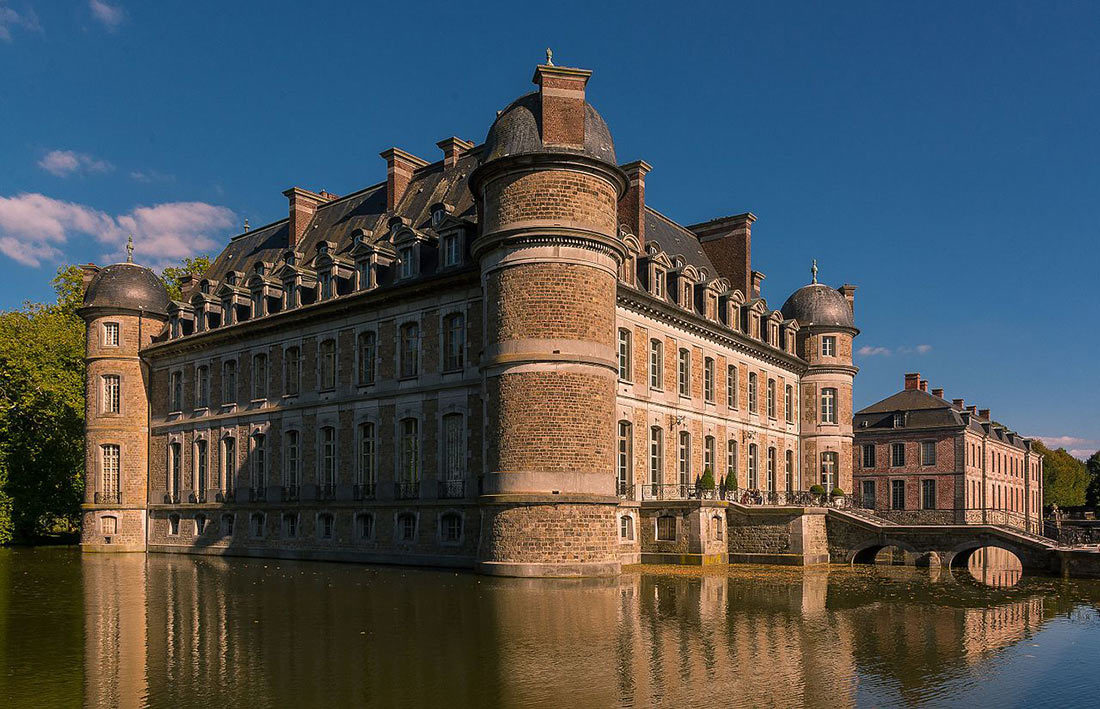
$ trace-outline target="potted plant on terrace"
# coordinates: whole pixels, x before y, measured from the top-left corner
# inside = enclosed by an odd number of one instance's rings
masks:
[[[715,481],[713,473],[709,465],[704,470],[703,474],[699,482],[699,487],[703,495],[713,496],[712,494],[715,488]]]

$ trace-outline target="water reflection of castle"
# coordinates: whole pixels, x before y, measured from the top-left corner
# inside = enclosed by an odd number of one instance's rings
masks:
[[[1041,625],[1045,611],[1041,596],[988,607],[943,605],[933,583],[924,598],[900,601],[886,596],[874,579],[861,588],[849,586],[850,575],[820,570],[759,577],[626,575],[600,580],[487,579],[468,574],[346,566],[182,558],[169,555],[106,557],[87,554],[82,560],[85,606],[85,699],[88,706],[188,705],[197,702],[227,706],[396,704],[418,706],[445,700],[450,705],[727,705],[732,697],[745,704],[851,705],[869,688],[895,699],[921,695],[922,689],[1029,635]]]

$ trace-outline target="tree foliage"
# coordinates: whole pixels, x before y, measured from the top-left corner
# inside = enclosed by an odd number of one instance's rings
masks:
[[[1100,450],[1090,456],[1086,463],[1086,469],[1089,476],[1089,482],[1086,491],[1086,504],[1092,507],[1100,507]]]
[[[189,275],[197,277],[202,275],[210,268],[212,261],[208,255],[201,254],[191,258],[185,258],[179,266],[170,266],[163,269],[160,276],[165,285],[171,300],[180,300],[182,296],[181,289],[181,282],[184,277]]]
[[[1085,505],[1085,495],[1089,480],[1085,464],[1071,455],[1063,448],[1052,450],[1048,449],[1041,442],[1035,441],[1035,450],[1044,456],[1043,465],[1044,476],[1043,483],[1044,503],[1048,505],[1056,504],[1061,508]]]

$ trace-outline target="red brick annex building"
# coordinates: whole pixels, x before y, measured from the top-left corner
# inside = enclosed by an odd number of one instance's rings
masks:
[[[185,284],[182,300],[171,302],[153,272],[132,263],[86,268],[83,315],[88,323],[85,548],[336,559],[446,565],[515,576],[616,574],[622,562],[723,553],[727,506],[698,497],[696,483],[708,469],[732,491],[780,501],[815,484],[852,490],[853,287],[809,283],[774,311],[762,296],[763,275],[752,268],[749,212],[682,227],[647,204],[645,161],[618,164],[609,128],[586,98],[589,71],[546,64],[535,68],[536,89],[501,110],[481,145],[452,137],[439,142],[443,159],[429,162],[394,147],[383,152],[387,179],[347,196],[290,188],[288,218],[233,236],[207,273]]]

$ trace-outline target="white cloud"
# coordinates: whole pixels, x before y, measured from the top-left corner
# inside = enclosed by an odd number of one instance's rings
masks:
[[[37,267],[48,261],[60,261],[63,257],[62,249],[73,237],[91,237],[109,249],[103,260],[121,260],[128,236],[133,233],[136,246],[136,260],[146,265],[160,267],[198,253],[211,250],[219,245],[213,234],[229,229],[236,224],[236,215],[227,208],[200,202],[178,202],[136,207],[128,213],[114,216],[85,205],[57,200],[44,195],[23,193],[12,197],[0,197],[0,252],[19,263],[31,267]]]
[[[95,158],[90,155],[67,150],[53,150],[48,153],[38,162],[38,166],[56,176],[65,177],[77,173],[103,173],[111,171],[114,167],[109,162]]]
[[[1070,455],[1080,460],[1085,461],[1098,450],[1094,448],[1092,449],[1072,449],[1066,450]]]
[[[867,345],[863,346],[857,350],[857,355],[865,357],[880,356],[888,357],[894,354],[904,355],[907,354],[914,354],[922,355],[931,351],[933,347],[927,344],[922,344],[914,346],[900,346],[894,349],[880,346],[871,346]]]
[[[33,10],[29,8],[21,13],[7,6],[0,5],[0,41],[10,42],[12,38],[12,28],[20,28],[28,30],[41,32],[41,27]]]
[[[101,22],[108,30],[115,30],[125,20],[125,12],[121,7],[112,5],[102,0],[89,0],[89,7],[94,18]]]
[[[163,182],[171,182],[175,181],[175,176],[170,174],[164,173],[154,170],[134,170],[130,172],[131,179],[141,183]]]
[[[867,357],[870,356],[890,356],[891,352],[888,348],[876,346],[862,346],[857,352],[858,355]]]
[[[917,345],[916,350],[918,354],[925,354],[933,349],[931,345],[925,344]]]

